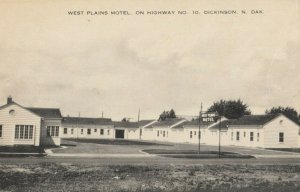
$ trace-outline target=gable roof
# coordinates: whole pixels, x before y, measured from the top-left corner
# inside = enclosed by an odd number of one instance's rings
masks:
[[[231,119],[225,120],[220,123],[220,122],[217,123],[211,127],[209,128],[212,130],[221,128],[222,129],[226,129],[230,126],[246,126],[244,125],[256,126],[263,125],[267,123],[282,114],[270,114],[268,115],[246,115],[240,118],[236,119]]]
[[[229,121],[229,124],[232,125],[263,125],[277,117],[282,114],[270,114],[268,115],[246,115],[242,117],[237,119],[233,119]]]
[[[62,116],[60,110],[61,109],[55,108],[24,108],[26,109],[37,115],[41,117],[48,118],[62,118]]]
[[[169,127],[177,123],[180,123],[178,122],[185,120],[181,118],[168,118],[164,120],[160,120],[154,123],[150,126],[148,127],[155,127],[153,126],[160,127],[165,127],[163,126]]]
[[[65,124],[88,125],[112,125],[112,120],[109,118],[96,118],[80,117],[64,117],[62,123]]]
[[[140,120],[138,123],[140,127],[142,127],[148,125],[150,123],[156,121],[154,120]]]
[[[113,123],[114,127],[125,128],[139,128],[139,123],[137,122],[132,122],[118,121],[114,121]]]

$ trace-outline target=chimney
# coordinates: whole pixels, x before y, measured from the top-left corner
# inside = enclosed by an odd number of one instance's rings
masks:
[[[9,104],[13,102],[13,100],[11,96],[8,96],[7,100],[7,104]]]

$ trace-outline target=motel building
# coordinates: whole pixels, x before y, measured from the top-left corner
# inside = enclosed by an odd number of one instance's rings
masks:
[[[94,139],[113,139],[114,137],[114,127],[111,119],[109,118],[97,118],[77,117],[64,117],[62,121],[62,130],[61,138],[84,138],[89,139],[87,138]]]
[[[33,108],[25,107],[13,101],[12,97],[8,97],[6,104],[0,107],[0,145],[32,145],[36,146],[45,145],[60,145],[61,141],[60,136],[60,132],[61,122],[62,118],[60,110],[55,108]]]
[[[266,148],[296,148],[300,147],[299,125],[282,114],[266,115],[246,115],[237,119],[227,119],[223,117],[217,121],[212,117],[202,118],[200,123],[199,119],[189,120],[182,118],[170,118],[163,120],[142,120],[137,122],[121,121],[113,121],[109,118],[68,117],[62,117],[60,109],[54,108],[31,108],[22,106],[14,101],[8,96],[6,104],[0,107],[0,145],[32,145],[36,146],[45,145],[61,145],[61,138],[96,139],[124,139],[181,143],[198,144],[199,140],[201,144],[216,145],[220,144],[224,145]]]

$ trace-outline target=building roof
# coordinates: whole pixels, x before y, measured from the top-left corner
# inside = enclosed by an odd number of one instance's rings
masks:
[[[153,126],[158,127],[165,127],[163,126],[169,127],[175,124],[180,122],[181,121],[185,119],[179,118],[168,118],[164,120],[160,120],[152,124],[150,127],[155,127]]]
[[[229,124],[232,125],[263,125],[275,118],[282,114],[270,114],[268,115],[246,115],[242,117],[237,119],[233,119],[229,121]]]
[[[138,122],[134,122],[118,121],[114,121],[113,123],[114,127],[119,128],[117,127],[122,128],[139,128],[139,124]]]
[[[140,120],[138,123],[140,127],[144,126],[150,123],[156,121],[154,120]]]
[[[62,118],[62,116],[60,110],[61,109],[55,108],[24,108],[26,109],[37,115],[41,117],[48,118]]]
[[[280,115],[281,114],[272,114],[268,115],[246,115],[240,118],[236,119],[225,120],[220,123],[222,124],[218,123],[209,128],[212,129],[217,129],[221,128],[222,129],[226,129],[230,126],[239,126],[237,125],[243,126],[247,125],[254,126],[263,125],[267,123]]]
[[[96,118],[80,117],[64,117],[62,123],[65,124],[83,125],[113,125],[112,122],[113,121],[109,118]]]

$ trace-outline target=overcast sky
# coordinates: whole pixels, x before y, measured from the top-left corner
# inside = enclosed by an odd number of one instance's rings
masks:
[[[299,0],[281,1],[277,0],[260,2],[227,1],[210,1],[211,3],[184,1],[169,3],[130,1],[126,3],[98,3],[91,1],[85,4],[79,1],[61,3],[57,1],[28,1],[24,2],[0,1],[0,103],[5,104],[7,95],[11,95],[15,101],[24,106],[39,107],[59,107],[64,115],[78,116],[79,111],[84,116],[98,117],[104,110],[104,116],[119,120],[123,117],[131,117],[136,119],[139,107],[142,119],[157,118],[160,112],[174,107],[177,114],[195,115],[199,112],[201,101],[205,109],[218,99],[241,99],[248,104],[254,114],[264,113],[265,109],[278,105],[295,107],[300,113],[300,37]],[[71,16],[66,13],[72,10],[86,11],[117,10],[129,10],[132,16],[89,16],[85,15]],[[227,9],[240,10],[244,9],[248,11],[247,15],[192,15],[191,10],[223,10]],[[134,14],[136,10],[154,11],[165,10],[187,10],[190,14],[164,16],[150,15],[138,16]],[[261,15],[253,15],[249,13],[251,9],[260,9],[265,12]]]

